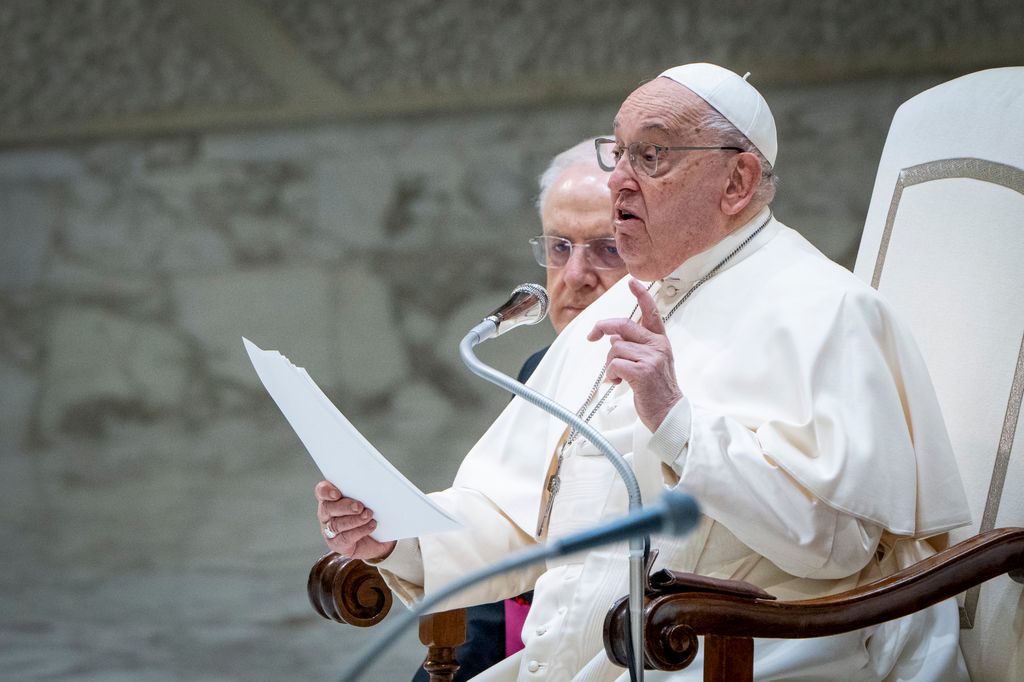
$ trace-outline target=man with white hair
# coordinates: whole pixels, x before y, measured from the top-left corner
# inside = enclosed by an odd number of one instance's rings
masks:
[[[540,191],[537,202],[544,234],[530,240],[536,261],[547,269],[546,286],[550,298],[549,315],[556,332],[560,333],[577,315],[626,274],[625,265],[618,253],[611,225],[611,199],[606,176],[594,157],[595,139],[590,138],[557,155],[539,179]]]
[[[581,312],[626,274],[625,265],[618,253],[611,227],[611,199],[606,176],[595,155],[595,138],[588,138],[555,156],[538,179],[539,193],[536,203],[543,233],[529,240],[535,260],[546,269],[546,286],[549,296],[549,318],[556,333],[560,332]],[[456,651],[460,667],[455,676],[456,682],[466,680],[522,648],[521,629],[532,599],[532,591],[503,601],[471,607],[467,615],[467,642]],[[519,372],[518,380],[526,382],[547,351],[545,347],[529,357]],[[427,682],[427,672],[420,667],[413,680]]]
[[[704,518],[685,539],[652,537],[660,566],[752,583],[785,600],[832,594],[882,577],[934,552],[928,541],[970,521],[965,497],[928,374],[909,334],[874,290],[829,260],[771,214],[777,145],[774,119],[764,99],[743,77],[713,64],[690,64],[670,69],[630,94],[615,117],[615,138],[596,142],[612,193],[615,241],[631,275],[577,317],[557,339],[530,381],[535,389],[575,408],[625,456],[635,470],[647,504],[671,487],[681,487],[699,499]],[[467,525],[465,530],[382,545],[371,538],[372,518],[356,500],[319,498],[318,519],[338,536],[331,549],[380,563],[382,572],[401,599],[413,600],[518,548],[600,524],[626,512],[626,494],[614,471],[591,443],[516,399],[467,455],[452,486],[432,497]],[[627,590],[626,547],[621,543],[491,581],[461,596],[463,604],[492,599],[536,580],[534,605],[523,630],[524,652],[480,679],[625,680],[602,652],[602,625],[607,608]],[[956,604],[949,600],[912,616],[854,633],[813,640],[755,642],[755,679],[930,680],[967,679],[959,649]],[[700,679],[699,662],[668,679]]]
[[[558,334],[581,312],[626,274],[625,264],[618,253],[611,225],[611,199],[606,177],[594,153],[596,138],[588,138],[555,156],[539,178],[539,193],[536,203],[542,226],[542,234],[529,240],[535,260],[546,269],[546,287],[549,297],[548,318]],[[530,356],[520,373],[520,381],[526,381],[547,349]]]

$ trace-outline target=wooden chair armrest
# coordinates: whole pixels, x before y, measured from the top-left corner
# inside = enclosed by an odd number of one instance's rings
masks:
[[[698,635],[740,638],[803,638],[827,636],[855,630],[895,619],[923,609],[1006,572],[1018,582],[1024,582],[1024,528],[1003,528],[982,533],[892,575],[837,595],[807,600],[784,602],[736,594],[690,591],[665,594],[655,590],[648,593],[645,608],[645,655],[648,666],[663,670],[678,670],[688,665],[696,654]],[[627,598],[623,596],[606,615],[604,632],[605,648],[612,661],[625,666]]]
[[[307,593],[314,609],[324,618],[360,627],[370,627],[381,621],[389,612],[393,603],[393,595],[377,569],[358,560],[350,559],[334,553],[327,553],[311,567],[307,583]]]
[[[394,596],[377,569],[359,560],[349,559],[333,552],[323,556],[311,567],[307,582],[307,593],[314,610],[326,619],[361,627],[370,627],[380,622],[390,612]],[[451,682],[460,667],[456,657],[456,649],[466,641],[467,615],[465,608],[425,615],[419,620],[419,639],[427,648],[427,654],[423,664],[431,682]]]

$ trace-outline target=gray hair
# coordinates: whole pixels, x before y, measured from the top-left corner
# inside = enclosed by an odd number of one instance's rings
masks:
[[[761,166],[761,177],[758,185],[755,190],[754,199],[764,205],[770,204],[775,196],[779,181],[772,166],[757,147],[724,116],[718,111],[709,105],[705,109],[698,123],[699,129],[711,131],[717,143],[723,146],[734,146],[754,154],[759,159]]]
[[[595,142],[596,138],[588,138],[555,156],[547,168],[539,177],[539,194],[535,205],[539,212],[543,210],[543,206],[549,191],[559,177],[570,167],[579,164],[588,164],[599,170]]]

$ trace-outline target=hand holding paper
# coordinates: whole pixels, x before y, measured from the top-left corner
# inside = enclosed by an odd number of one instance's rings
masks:
[[[372,536],[378,525],[372,514],[372,510],[364,506],[360,501],[345,497],[339,489],[327,480],[319,482],[315,488],[315,496],[317,500],[317,516],[328,547],[334,552],[351,558],[365,560],[377,560],[385,558],[394,550],[396,541],[377,542]]]
[[[345,497],[361,501],[371,511],[378,525],[370,537],[380,542],[458,529],[459,524],[428,498],[385,459],[342,414],[312,380],[304,369],[297,367],[277,351],[264,351],[244,337],[243,342],[256,371],[268,391],[311,455],[326,479],[339,489]]]

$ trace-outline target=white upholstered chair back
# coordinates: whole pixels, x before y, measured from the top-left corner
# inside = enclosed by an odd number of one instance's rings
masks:
[[[985,529],[1024,525],[1024,419],[1019,419],[1024,391],[1024,66],[981,71],[940,85],[909,100],[896,112],[883,152],[854,272],[877,288],[910,324],[931,373],[957,457],[971,507],[973,526],[952,533],[954,543]],[[975,682],[1024,680],[1024,599],[1021,586],[1003,575],[962,596],[961,646]]]

